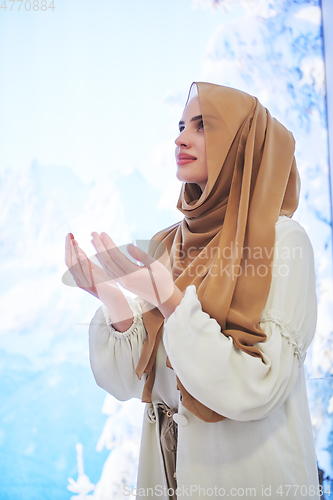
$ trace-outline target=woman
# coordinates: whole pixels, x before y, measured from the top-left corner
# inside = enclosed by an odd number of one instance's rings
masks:
[[[180,132],[176,142],[177,178],[183,182],[178,207],[184,216],[181,222],[157,234],[153,239],[148,255],[130,244],[127,251],[144,266],[138,266],[124,256],[105,233],[92,233],[94,246],[103,270],[89,261],[72,236],[66,238],[66,262],[79,286],[100,298],[104,305],[97,312],[90,326],[90,350],[91,364],[97,383],[120,400],[138,397],[147,403],[143,428],[138,479],[138,497],[174,498],[184,496],[197,498],[254,496],[258,498],[319,498],[316,461],[306,393],[303,363],[306,351],[314,335],[316,320],[315,280],[312,248],[304,229],[291,218],[298,205],[299,180],[294,157],[294,138],[255,98],[237,90],[206,83],[193,84],[179,127]],[[115,280],[138,296],[138,300],[126,299],[113,280]]]

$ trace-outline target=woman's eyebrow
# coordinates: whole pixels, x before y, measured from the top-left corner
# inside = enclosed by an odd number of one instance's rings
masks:
[[[202,120],[202,115],[198,115],[193,117],[192,117],[190,121],[193,122],[193,121]]]
[[[193,122],[193,121],[202,120],[202,115],[198,115],[193,117],[192,117],[190,121]],[[182,125],[186,124],[183,122],[185,121],[179,121],[179,126]]]

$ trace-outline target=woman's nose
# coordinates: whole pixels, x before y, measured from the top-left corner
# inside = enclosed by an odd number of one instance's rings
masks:
[[[184,129],[178,136],[175,140],[175,144],[179,147],[185,147],[185,148],[189,147],[189,141],[186,133]]]

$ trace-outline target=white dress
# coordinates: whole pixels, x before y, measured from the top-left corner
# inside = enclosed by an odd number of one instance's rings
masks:
[[[165,323],[163,338],[158,347],[155,382],[152,394],[153,403],[146,405],[142,436],[137,491],[137,498],[154,498],[169,499],[159,439],[156,403],[163,402],[172,408],[178,407],[178,431],[177,470],[178,498],[199,498],[248,497],[278,499],[320,499],[315,451],[307,398],[303,363],[306,351],[313,338],[316,322],[315,278],[312,247],[304,229],[296,222],[284,216],[277,221],[273,266],[273,277],[267,302],[259,323],[267,338],[266,342],[256,344],[263,353],[263,359],[251,356],[234,347],[232,339],[223,335],[217,322],[202,311],[194,286],[189,286],[180,304]],[[128,299],[135,315],[133,325],[127,332],[119,333],[111,327],[105,306],[97,311],[90,327],[90,351],[91,365],[97,384],[120,400],[141,397],[145,378],[138,380],[135,371],[146,334],[142,321],[138,302]],[[216,423],[205,423],[183,407],[176,386],[175,372],[189,393],[205,405],[228,419]],[[175,371],[167,368],[165,363],[167,354]]]

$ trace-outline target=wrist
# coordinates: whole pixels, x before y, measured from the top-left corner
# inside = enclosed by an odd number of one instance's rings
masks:
[[[134,317],[133,312],[127,301],[127,300],[124,296],[115,301],[104,301],[103,303],[107,310],[109,321],[113,328],[119,332],[123,332],[128,330],[132,325]]]
[[[115,330],[122,333],[126,331],[131,327],[133,323],[134,317],[133,313],[130,307],[125,309],[118,308],[115,312],[115,307],[105,306],[107,311],[106,316],[110,320],[106,322],[111,325]]]
[[[174,290],[171,296],[171,297],[161,304],[158,308],[166,320],[167,319],[168,319],[170,315],[174,312],[176,308],[180,303],[184,295],[176,285],[175,284],[174,289]]]
[[[112,322],[112,327],[117,331],[121,333],[125,332],[125,331],[129,330],[133,323],[133,315],[132,318],[130,318],[118,321],[119,322]]]

